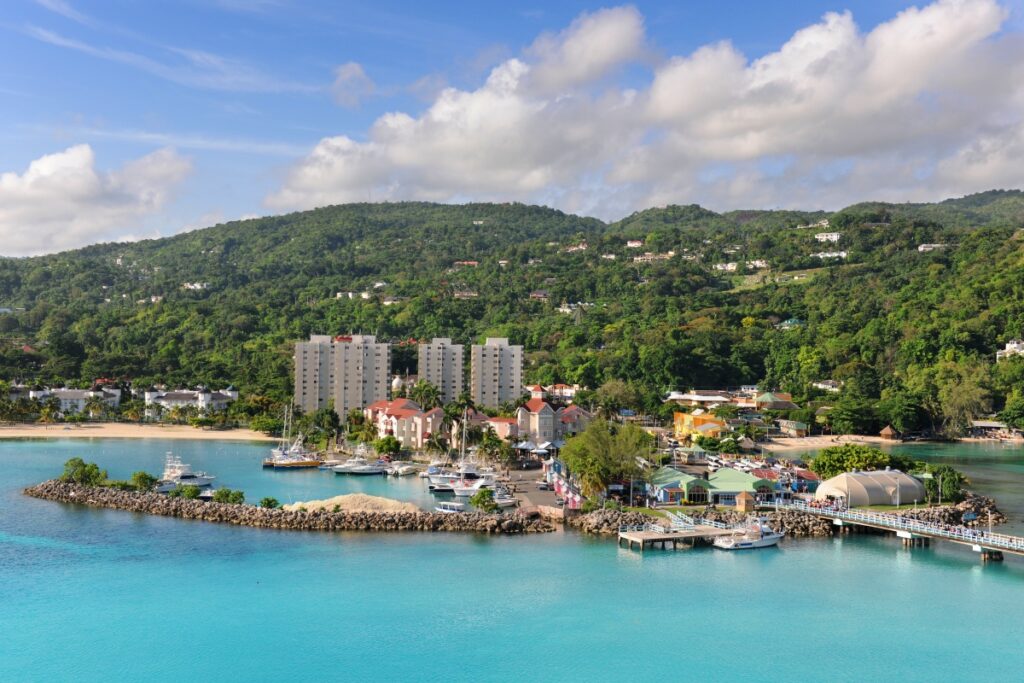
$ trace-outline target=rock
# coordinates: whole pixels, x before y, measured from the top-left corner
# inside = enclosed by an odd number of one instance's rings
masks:
[[[71,503],[164,516],[257,527],[314,531],[442,531],[496,534],[515,534],[549,532],[555,528],[547,522],[518,515],[508,516],[479,513],[456,514],[416,511],[330,511],[323,509],[309,511],[262,508],[244,504],[226,504],[168,497],[158,493],[126,491],[101,487],[92,487],[51,480],[23,490],[26,495],[62,503]]]

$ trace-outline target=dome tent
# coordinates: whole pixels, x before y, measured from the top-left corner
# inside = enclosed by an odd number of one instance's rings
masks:
[[[905,504],[923,501],[926,497],[925,488],[919,480],[898,470],[887,469],[867,472],[851,472],[840,474],[820,484],[815,493],[815,499],[822,500],[830,497],[844,499],[850,507],[877,505]]]

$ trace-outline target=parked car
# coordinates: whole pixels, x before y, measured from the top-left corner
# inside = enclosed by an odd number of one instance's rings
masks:
[[[545,491],[550,490],[549,484],[546,482],[538,482],[537,486],[538,490]]]

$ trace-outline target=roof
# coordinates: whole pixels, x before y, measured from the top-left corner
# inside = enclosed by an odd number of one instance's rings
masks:
[[[388,406],[388,401],[384,400],[379,400],[372,403],[367,406],[366,409],[371,410],[385,410]]]
[[[671,487],[675,487],[681,485],[687,485],[700,479],[699,478],[668,466],[663,466],[653,473],[651,481],[653,485],[660,488]]]
[[[494,423],[506,423],[513,424],[517,422],[516,418],[508,417],[491,417],[486,421]]]
[[[527,387],[527,390],[533,392],[542,392],[546,390],[541,385],[537,384],[536,384]]]
[[[709,475],[709,480],[713,487],[716,489],[728,492],[735,491],[748,491],[755,492],[758,485],[763,484],[772,485],[771,481],[766,479],[757,477],[751,474],[730,468],[722,468]]]
[[[815,499],[825,499],[829,497],[843,497],[850,506],[883,505],[894,504],[898,497],[901,503],[908,503],[924,500],[926,496],[923,484],[915,478],[898,470],[889,469],[865,472],[851,472],[840,474],[820,484],[815,494]]]
[[[550,406],[542,399],[538,398],[534,398],[526,402],[523,406],[529,413],[539,413],[546,407],[550,410]]]
[[[755,468],[749,473],[758,478],[763,479],[774,480],[778,479],[780,475],[780,471],[770,468]]]

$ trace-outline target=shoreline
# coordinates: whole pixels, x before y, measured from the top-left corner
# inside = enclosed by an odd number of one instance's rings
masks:
[[[88,423],[79,425],[24,423],[0,424],[0,439],[46,439],[119,438],[186,440],[211,440],[231,441],[272,442],[277,440],[258,432],[243,428],[236,428],[223,430],[201,429],[186,425],[107,423]]]
[[[832,446],[851,444],[876,446],[893,445],[912,445],[944,443],[948,444],[965,443],[1024,446],[1024,440],[997,439],[978,437],[962,437],[952,441],[926,440],[906,441],[885,439],[876,435],[818,435],[814,436],[778,438],[766,443],[759,444],[765,452],[780,453],[808,450],[816,450]]]

